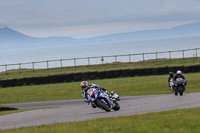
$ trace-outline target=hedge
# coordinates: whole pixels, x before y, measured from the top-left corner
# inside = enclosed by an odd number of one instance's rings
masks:
[[[160,75],[167,74],[170,72],[174,72],[174,74],[177,70],[181,70],[183,73],[200,72],[200,65],[195,65],[191,66],[183,66],[167,67],[153,68],[133,69],[115,70],[96,72],[98,71],[92,72],[78,73],[64,74],[58,75],[54,75],[43,77],[33,77],[18,79],[0,80],[0,86],[3,87],[10,87],[26,85],[33,85],[55,83],[71,82],[87,80],[102,79],[116,78],[120,77],[139,76],[156,75]]]

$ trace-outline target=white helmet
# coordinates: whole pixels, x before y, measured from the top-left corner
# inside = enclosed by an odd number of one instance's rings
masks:
[[[179,75],[183,74],[182,73],[179,69],[176,74]]]

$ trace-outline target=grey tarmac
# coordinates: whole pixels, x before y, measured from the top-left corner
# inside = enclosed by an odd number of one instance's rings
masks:
[[[151,112],[165,111],[168,110],[188,108],[196,107],[200,107],[200,93],[188,93],[181,96],[174,96],[173,94],[153,95],[137,96],[121,97],[121,101],[119,101],[121,108],[119,111],[115,111],[107,112],[98,108],[93,108],[89,105],[82,100],[84,99],[72,100],[53,101],[43,102],[22,103],[14,104],[5,104],[3,105],[16,107],[20,109],[30,108],[47,107],[57,107],[55,108],[51,108],[35,110],[28,111],[11,114],[5,115],[0,116],[0,129],[19,128],[21,127],[36,126],[49,124],[78,121],[98,118],[113,117],[129,115],[140,114]]]

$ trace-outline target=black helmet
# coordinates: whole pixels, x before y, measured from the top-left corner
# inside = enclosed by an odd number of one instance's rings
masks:
[[[169,74],[172,78],[174,75],[174,73],[173,72],[169,72]]]

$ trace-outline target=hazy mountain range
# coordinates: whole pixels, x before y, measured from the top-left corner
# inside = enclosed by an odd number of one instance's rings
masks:
[[[148,30],[132,32],[122,33],[113,34],[100,36],[89,38],[77,39],[69,37],[51,37],[41,38],[28,36],[12,29],[7,27],[1,28],[0,29],[0,50],[16,49],[29,48],[43,47],[60,46],[72,45],[81,44],[85,44],[106,43],[114,42],[127,41],[139,40],[148,39],[156,39],[167,38],[176,37],[193,36],[200,35],[200,21],[198,22],[192,23],[178,26],[170,29],[162,29]]]

